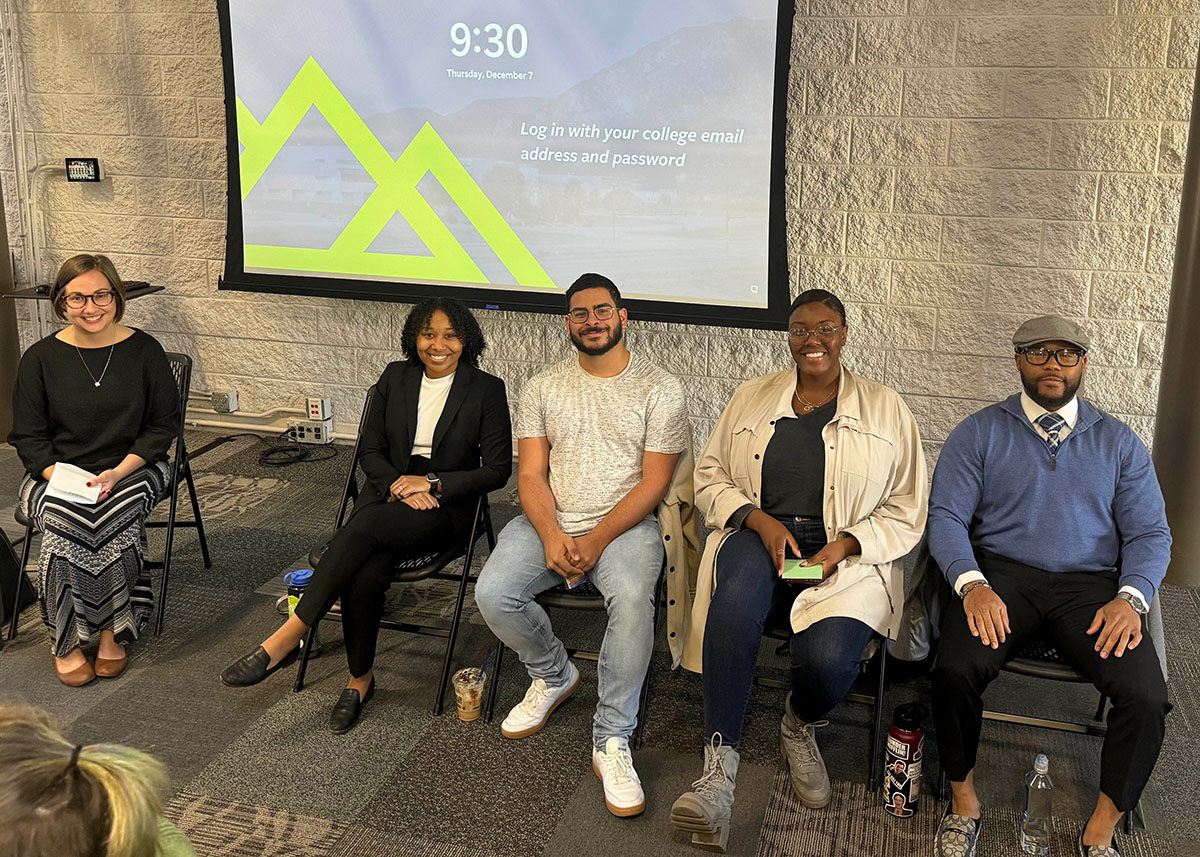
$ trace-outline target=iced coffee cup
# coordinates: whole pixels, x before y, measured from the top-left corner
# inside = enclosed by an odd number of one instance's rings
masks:
[[[483,685],[479,668],[471,667],[458,670],[453,677],[453,686],[457,698],[458,716],[461,721],[475,721],[480,715]]]

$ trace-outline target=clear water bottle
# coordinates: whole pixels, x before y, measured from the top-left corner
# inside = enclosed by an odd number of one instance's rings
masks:
[[[1050,834],[1052,803],[1052,782],[1048,774],[1049,763],[1046,754],[1037,754],[1033,769],[1025,776],[1026,796],[1020,824],[1019,843],[1021,850],[1025,853],[1044,857],[1050,853]]]

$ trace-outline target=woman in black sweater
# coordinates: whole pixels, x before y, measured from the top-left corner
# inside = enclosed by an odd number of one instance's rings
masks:
[[[59,679],[68,686],[81,686],[98,676],[115,677],[127,666],[126,645],[135,639],[152,612],[152,592],[143,568],[144,536],[141,524],[168,488],[167,453],[178,424],[178,391],[162,346],[147,333],[119,324],[125,305],[124,288],[112,262],[106,256],[83,254],[68,259],[61,267],[49,294],[53,310],[70,325],[30,346],[21,360],[14,395],[14,422],[8,441],[15,447],[27,471],[19,492],[20,507],[43,535],[38,562],[38,588],[42,619],[49,631]],[[101,491],[94,505],[47,495],[48,481],[59,463],[68,463],[93,473]],[[80,647],[91,642],[98,644],[94,668]]]

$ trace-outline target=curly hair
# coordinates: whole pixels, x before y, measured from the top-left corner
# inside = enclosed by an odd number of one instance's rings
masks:
[[[434,312],[441,311],[446,314],[462,345],[460,360],[473,367],[478,367],[480,356],[487,346],[486,340],[477,320],[469,308],[458,299],[447,297],[438,297],[425,300],[412,309],[405,321],[401,337],[401,350],[410,365],[422,365],[417,350],[417,337],[429,322]]]

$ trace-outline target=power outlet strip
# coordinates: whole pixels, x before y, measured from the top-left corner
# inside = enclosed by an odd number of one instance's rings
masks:
[[[288,419],[288,437],[298,443],[317,445],[324,445],[332,443],[333,421],[331,417],[321,420]]]

